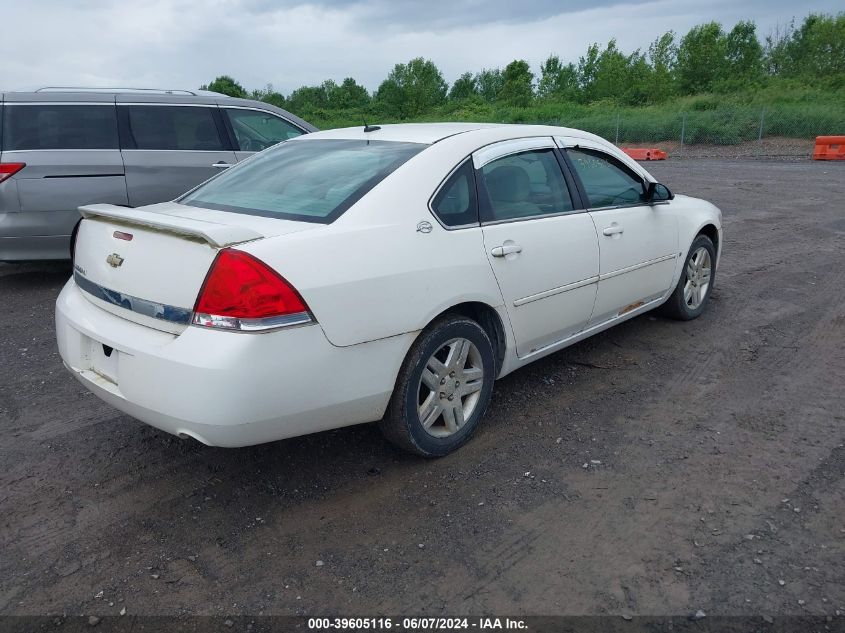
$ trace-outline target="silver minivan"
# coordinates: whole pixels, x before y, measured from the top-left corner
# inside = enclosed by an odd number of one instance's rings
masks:
[[[0,261],[70,258],[70,237],[80,217],[77,208],[90,203],[108,203],[133,207],[171,200],[233,164],[276,143],[317,129],[312,125],[283,110],[263,102],[234,98],[206,91],[118,89],[41,88],[32,92],[0,92]]]

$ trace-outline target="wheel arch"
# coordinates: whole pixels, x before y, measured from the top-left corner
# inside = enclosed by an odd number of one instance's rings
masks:
[[[496,364],[496,376],[500,372],[503,365],[507,348],[507,339],[505,326],[500,315],[497,310],[488,304],[480,301],[466,301],[452,306],[443,310],[430,320],[426,327],[446,314],[458,314],[476,321],[485,331],[493,344],[494,350],[494,357]]]
[[[713,243],[718,264],[718,260],[720,252],[720,233],[718,228],[713,223],[707,223],[700,228],[696,234],[696,238],[699,235],[706,235]]]

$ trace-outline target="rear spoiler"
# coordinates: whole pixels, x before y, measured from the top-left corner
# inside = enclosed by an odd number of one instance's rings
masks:
[[[169,232],[201,239],[215,247],[224,247],[265,237],[260,233],[247,227],[217,223],[212,221],[188,218],[151,210],[137,209],[106,204],[97,204],[80,207],[79,210],[83,217],[88,219],[107,218],[125,223],[149,227]]]

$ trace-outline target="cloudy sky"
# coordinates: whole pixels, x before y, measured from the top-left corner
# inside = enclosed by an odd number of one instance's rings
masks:
[[[16,89],[42,85],[69,85],[195,88],[221,74],[231,74],[249,89],[271,84],[286,95],[296,87],[351,76],[373,91],[395,63],[421,56],[434,60],[450,83],[463,71],[502,66],[516,58],[527,59],[535,69],[553,52],[566,61],[576,61],[591,42],[605,43],[614,36],[624,51],[646,46],[659,34],[670,29],[682,34],[697,23],[716,19],[728,27],[741,19],[754,19],[761,35],[809,12],[832,13],[843,9],[842,0],[745,0],[629,0],[622,2],[611,0],[431,0],[416,2],[399,0],[27,0],[0,0],[3,25],[0,41],[0,89]]]

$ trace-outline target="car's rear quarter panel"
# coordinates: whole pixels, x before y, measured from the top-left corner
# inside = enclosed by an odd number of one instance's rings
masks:
[[[443,228],[428,209],[429,199],[443,179],[464,156],[436,144],[415,157],[386,179],[324,231],[307,232],[245,244],[241,248],[270,263],[301,292],[332,343],[339,346],[352,345],[422,329],[438,314],[459,303],[475,301],[494,307],[502,305],[502,297],[486,257],[482,230],[477,227],[449,231]],[[432,228],[428,234],[417,230],[419,222],[428,222]]]

